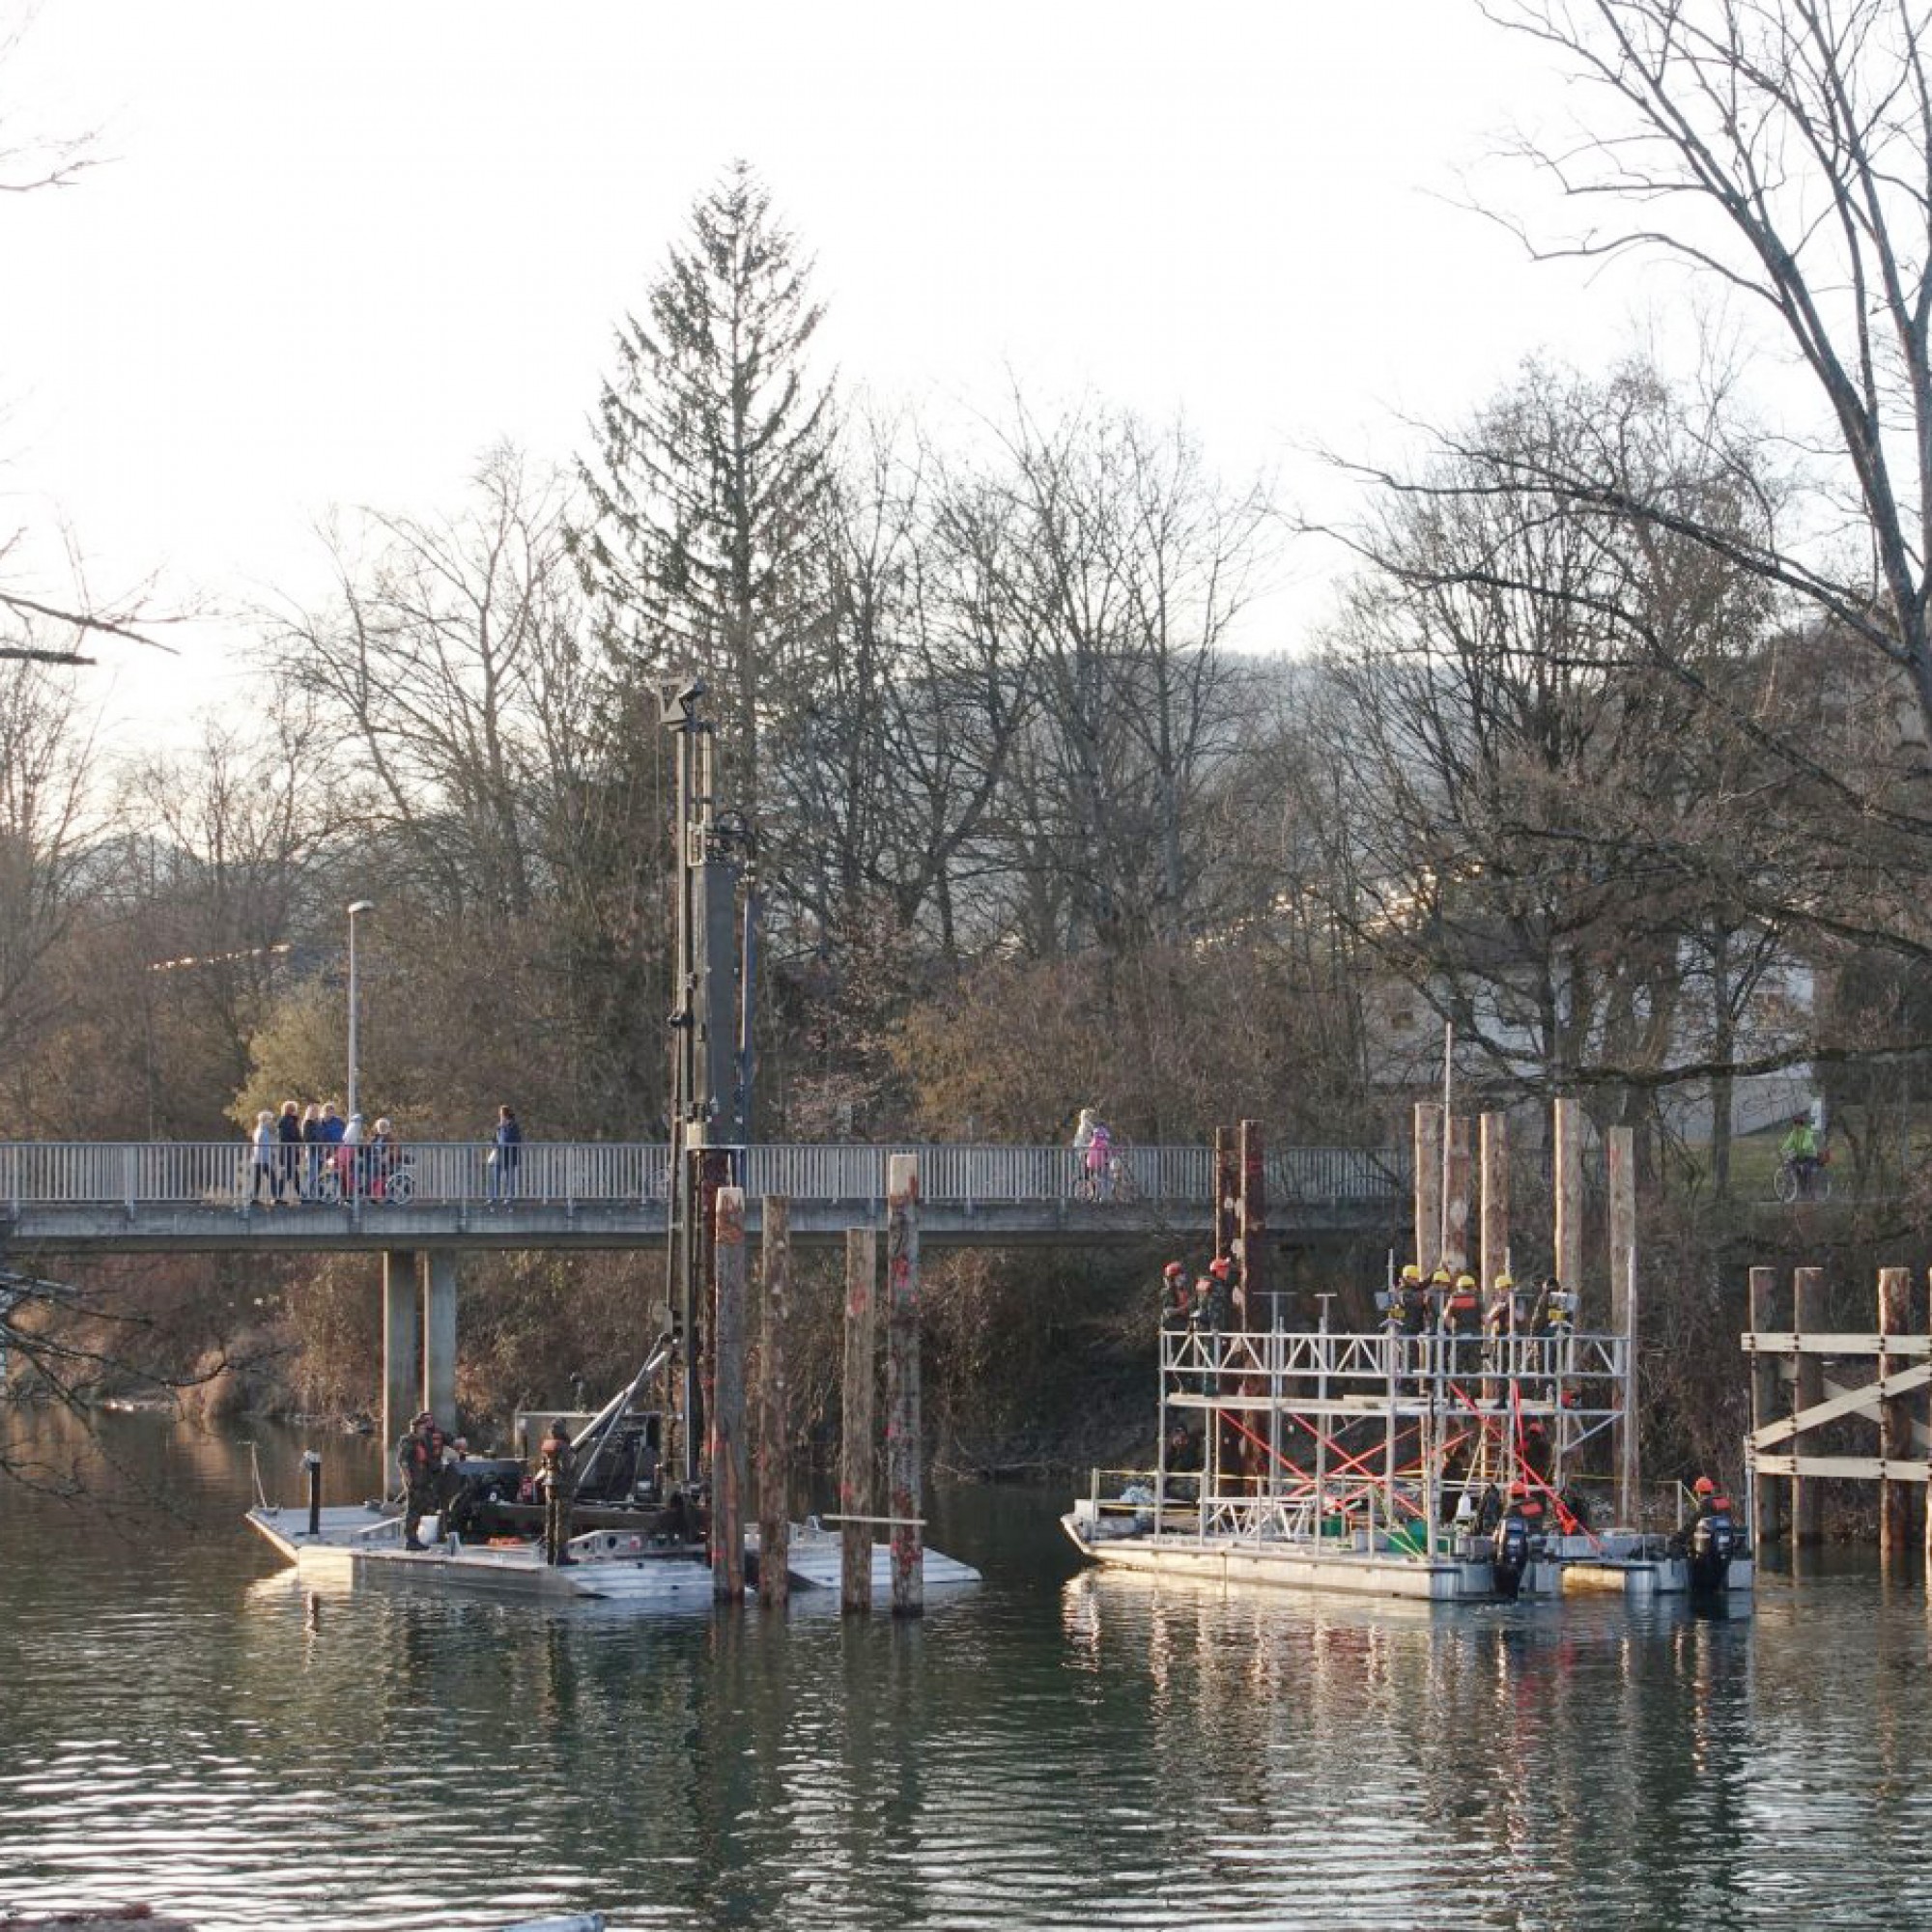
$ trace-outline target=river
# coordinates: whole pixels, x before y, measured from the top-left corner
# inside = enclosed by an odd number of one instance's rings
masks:
[[[1060,1497],[997,1488],[933,1497],[931,1541],[983,1568],[987,1583],[908,1626],[796,1605],[792,1615],[550,1611],[372,1590],[301,1588],[239,1520],[253,1489],[247,1446],[144,1418],[110,1418],[84,1509],[0,1490],[0,1912],[144,1901],[199,1928],[464,1928],[595,1908],[616,1927],[1815,1927],[1926,1923],[1924,1848],[1932,1834],[1932,1650],[1923,1593],[1856,1566],[1764,1579],[1754,1616],[1721,1621],[1607,1602],[1444,1609],[1161,1585],[1080,1574],[1054,1520]],[[320,1437],[332,1497],[378,1480],[373,1444]],[[294,1502],[300,1435],[259,1432],[270,1494]]]

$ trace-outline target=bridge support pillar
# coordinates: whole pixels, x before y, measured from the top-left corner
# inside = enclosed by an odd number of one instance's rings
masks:
[[[389,1459],[420,1402],[417,1392],[419,1343],[419,1309],[417,1284],[417,1256],[412,1251],[385,1251],[383,1260],[383,1320],[384,1358],[383,1434],[385,1469],[391,1481],[395,1474]]]
[[[457,1256],[453,1249],[432,1249],[418,1259],[423,1293],[423,1362],[422,1406],[432,1411],[453,1435],[456,1432],[455,1372],[457,1324]]]

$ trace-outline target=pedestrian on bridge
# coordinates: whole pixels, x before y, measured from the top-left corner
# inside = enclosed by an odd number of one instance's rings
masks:
[[[272,1207],[275,1201],[275,1171],[280,1152],[275,1115],[271,1109],[261,1109],[258,1113],[252,1135],[252,1182],[249,1203],[251,1207],[265,1201]]]
[[[1082,1191],[1088,1200],[1105,1200],[1111,1195],[1112,1136],[1110,1130],[1092,1106],[1081,1108],[1072,1143],[1073,1149],[1082,1158],[1083,1173]]]
[[[310,1102],[303,1111],[300,1122],[300,1137],[303,1149],[302,1199],[313,1202],[320,1198],[320,1180],[322,1162],[324,1158],[323,1113],[321,1106]]]
[[[492,1151],[487,1158],[486,1198],[491,1205],[514,1199],[523,1138],[522,1129],[513,1109],[506,1103],[499,1107]]]
[[[278,1149],[277,1206],[285,1198],[293,1205],[298,1205],[301,1197],[300,1168],[301,1158],[301,1127],[298,1103],[292,1098],[284,1102],[276,1122]]]

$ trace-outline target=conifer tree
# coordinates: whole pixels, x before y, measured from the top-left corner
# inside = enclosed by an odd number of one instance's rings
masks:
[[[649,291],[644,318],[627,315],[617,332],[618,371],[600,395],[593,452],[578,466],[590,513],[571,541],[620,686],[696,671],[710,683],[721,729],[725,796],[749,812],[770,789],[771,746],[809,694],[812,668],[829,633],[816,532],[831,484],[832,392],[811,381],[806,357],[823,311],[809,296],[809,268],[752,168],[740,161],[693,207],[689,233]]]

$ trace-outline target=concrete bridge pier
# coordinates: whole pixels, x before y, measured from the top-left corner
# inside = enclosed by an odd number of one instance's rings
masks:
[[[432,1411],[454,1435],[456,1429],[455,1373],[457,1325],[457,1255],[453,1249],[437,1248],[421,1256],[423,1286],[423,1355],[422,1406]]]
[[[420,1351],[420,1305],[418,1293],[418,1255],[413,1251],[385,1251],[383,1258],[383,1319],[384,1380],[382,1427],[385,1469],[399,1440],[421,1403],[417,1393]]]

